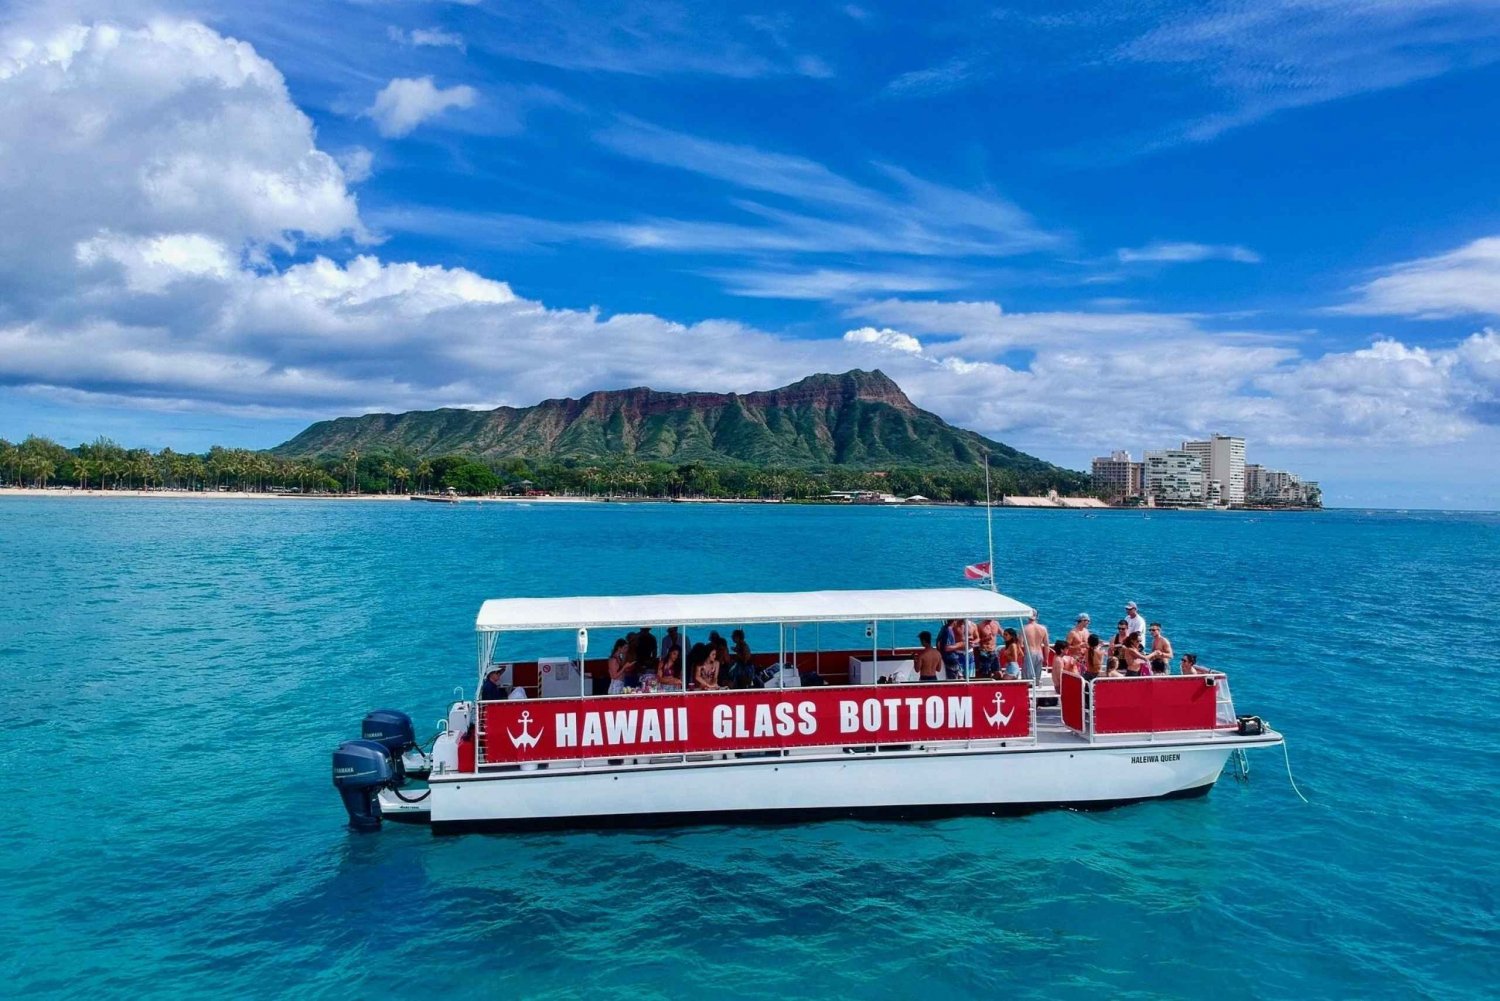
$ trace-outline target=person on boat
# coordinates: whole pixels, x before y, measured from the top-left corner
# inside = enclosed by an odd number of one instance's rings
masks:
[[[1087,641],[1090,634],[1090,616],[1086,613],[1080,613],[1077,617],[1074,628],[1068,632],[1066,639],[1068,650],[1071,656],[1081,663],[1087,652]]]
[[[1151,663],[1142,649],[1141,634],[1132,632],[1120,649],[1118,656],[1121,667],[1125,675],[1132,677],[1151,676]]]
[[[989,677],[995,674],[999,666],[998,637],[1001,629],[995,619],[987,619],[978,623],[975,630],[974,657],[977,677]]]
[[[1107,671],[1105,654],[1102,642],[1096,634],[1091,633],[1087,636],[1085,659],[1083,663],[1083,674],[1085,678],[1092,680],[1106,675]]]
[[[1168,674],[1173,656],[1173,649],[1170,641],[1162,632],[1160,622],[1154,622],[1149,625],[1151,645],[1149,657],[1152,673],[1157,674]]]
[[[626,669],[624,679],[626,688],[635,688],[639,686],[638,634],[630,631],[625,637],[626,647],[624,658]]]
[[[492,701],[505,700],[508,696],[508,691],[502,683],[502,668],[493,665],[486,674],[481,687],[480,697],[481,701]]]
[[[607,661],[607,669],[609,681],[608,695],[621,695],[625,687],[627,641],[623,637],[616,640]]]
[[[722,667],[730,662],[729,642],[723,638],[721,634],[716,631],[710,631],[708,645],[717,652],[719,665]]]
[[[1014,680],[1022,677],[1025,659],[1025,653],[1017,631],[1012,628],[1006,628],[1003,633],[1004,643],[999,659],[999,675],[1008,680]]]
[[[723,690],[724,686],[719,683],[719,664],[717,648],[707,644],[694,644],[690,651],[688,664],[696,690]]]
[[[1061,674],[1066,673],[1079,673],[1078,662],[1076,658],[1070,654],[1067,640],[1056,640],[1052,646],[1053,656],[1050,669],[1055,690],[1061,691]]]
[[[666,646],[658,666],[657,681],[661,690],[682,690],[681,661],[681,645]]]
[[[643,673],[654,673],[658,659],[658,641],[651,631],[651,626],[644,626],[637,632],[636,656],[637,662],[640,666]]]
[[[939,633],[937,643],[949,680],[963,680],[969,676],[971,667],[966,647],[967,631],[963,619],[952,619],[946,621]]]
[[[1119,658],[1125,643],[1130,636],[1129,623],[1127,619],[1121,619],[1117,625],[1117,633],[1112,636],[1108,645],[1108,656],[1115,658]]]
[[[1030,614],[1022,630],[1026,655],[1025,660],[1025,674],[1034,683],[1039,680],[1045,664],[1046,652],[1051,645],[1050,635],[1046,627],[1038,621],[1038,614],[1034,609]]]
[[[919,634],[919,641],[921,646],[914,660],[914,665],[921,682],[935,682],[942,680],[940,676],[944,665],[942,656],[933,646],[933,638],[930,631],[923,630]]]
[[[670,651],[675,648],[679,653],[679,664],[681,659],[682,643],[678,626],[668,626],[661,642],[661,646],[659,655],[661,660],[665,661]]]
[[[1182,675],[1202,675],[1215,673],[1213,671],[1199,665],[1197,656],[1193,653],[1185,653],[1182,657],[1179,670]]]
[[[756,687],[756,675],[751,652],[742,629],[736,629],[730,634],[733,642],[731,656],[728,662],[727,671],[729,687],[736,689],[745,689]]]
[[[1146,621],[1140,614],[1136,604],[1133,600],[1126,603],[1126,617],[1129,632],[1140,633],[1144,640],[1147,629]]]

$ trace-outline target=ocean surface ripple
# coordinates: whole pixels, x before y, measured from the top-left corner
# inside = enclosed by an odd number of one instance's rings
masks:
[[[1020,818],[445,838],[393,825],[374,837],[350,834],[329,779],[329,753],[372,707],[405,708],[428,734],[456,686],[473,687],[473,616],[482,598],[509,595],[947,585],[984,552],[983,510],[631,505],[460,505],[0,499],[0,671],[9,736],[0,754],[14,787],[0,821],[0,994],[30,997],[145,996],[671,998],[712,993],[727,997],[1467,997],[1494,996],[1500,931],[1495,788],[1500,515],[1345,512],[1306,514],[995,512],[1001,589],[1037,606],[1057,634],[1083,609],[1104,634],[1131,597],[1184,649],[1231,673],[1237,704],[1283,728],[1306,806],[1289,789],[1280,752],[1255,753],[1247,785],[1226,777],[1208,798],[1087,813],[1053,811]]]

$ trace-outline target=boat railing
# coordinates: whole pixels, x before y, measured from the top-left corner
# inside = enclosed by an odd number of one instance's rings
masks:
[[[493,701],[479,703],[476,716],[477,768],[528,769],[542,763],[587,766],[659,764],[824,753],[873,754],[913,750],[963,750],[1036,743],[1036,688],[1028,681],[971,680],[954,682],[800,687]]]
[[[1191,675],[1087,678],[1072,672],[1064,672],[1059,697],[1062,722],[1070,730],[1091,741],[1099,737],[1139,737],[1195,731],[1211,731],[1234,723],[1234,712],[1226,675],[1218,672]]]

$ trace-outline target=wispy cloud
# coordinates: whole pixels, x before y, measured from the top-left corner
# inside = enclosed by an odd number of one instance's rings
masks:
[[[1437,319],[1471,315],[1500,316],[1500,237],[1489,237],[1476,240],[1456,250],[1395,265],[1384,274],[1354,289],[1355,300],[1331,311],[1359,315],[1399,315],[1425,319]]]
[[[1120,263],[1190,263],[1214,260],[1220,260],[1251,264],[1260,263],[1262,259],[1258,253],[1241,245],[1214,245],[1190,242],[1162,242],[1158,241],[1136,248],[1121,248],[1115,253]]]
[[[945,291],[962,287],[968,282],[949,268],[942,271],[894,271],[823,268],[788,270],[748,268],[706,271],[706,275],[721,282],[729,293],[743,297],[837,302],[848,301],[875,294]]]
[[[465,52],[466,46],[464,37],[458,33],[446,31],[440,28],[415,28],[408,31],[394,26],[388,29],[388,34],[391,39],[400,43],[417,47],[432,47],[436,48],[449,47]]]
[[[511,58],[565,69],[608,72],[647,76],[690,74],[747,79],[778,76],[826,77],[831,73],[827,65],[811,48],[820,37],[821,19],[811,15],[777,21],[763,16],[741,17],[726,6],[676,3],[669,0],[612,0],[604,4],[578,0],[536,0],[519,4],[487,4],[479,9],[490,18],[491,28],[471,40],[472,44]]]
[[[955,56],[939,64],[903,73],[890,80],[883,89],[884,95],[892,97],[923,97],[947,92],[972,83],[984,74],[969,57]]]
[[[746,192],[776,196],[787,203],[783,208],[742,197],[728,199],[727,205],[755,221],[655,219],[619,224],[615,234],[630,245],[668,250],[750,249],[813,252],[869,251],[922,256],[1013,255],[1062,246],[1062,238],[1041,228],[1024,210],[993,192],[962,190],[924,180],[897,166],[875,165],[884,185],[862,184],[803,157],[695,137],[628,119],[598,134],[598,142],[620,155],[713,178]]]
[[[1250,5],[1234,0],[1191,11],[1159,24],[1119,48],[1113,56],[1117,61],[1177,65],[1192,69],[1225,99],[1225,107],[1184,122],[1166,141],[1203,141],[1285,110],[1391,88],[1500,60],[1500,8],[1487,0],[1423,0],[1363,3],[1350,0],[1265,0]]]

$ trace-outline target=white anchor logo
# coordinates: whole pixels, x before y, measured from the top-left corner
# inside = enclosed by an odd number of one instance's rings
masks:
[[[512,732],[506,731],[514,747],[518,749],[522,748],[531,749],[537,745],[544,729],[540,729],[536,735],[532,735],[529,731],[529,724],[533,720],[529,710],[522,712],[518,720],[522,725],[522,734],[518,736]]]
[[[1003,693],[997,692],[994,699],[995,707],[995,713],[985,713],[985,717],[990,724],[998,728],[1008,725],[1014,714],[1014,708],[1008,713],[1004,712]]]

